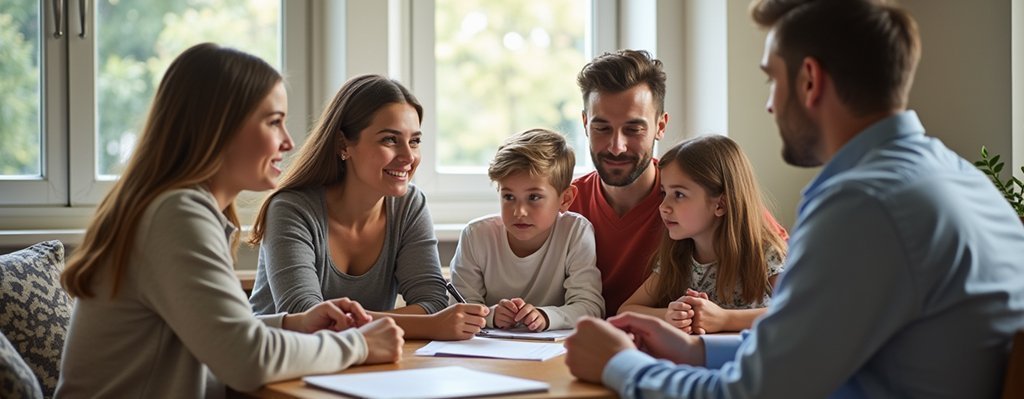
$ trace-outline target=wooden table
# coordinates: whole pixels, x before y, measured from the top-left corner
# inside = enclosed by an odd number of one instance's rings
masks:
[[[449,366],[459,366],[481,371],[542,381],[550,383],[550,390],[546,393],[541,393],[525,395],[521,394],[513,396],[519,398],[617,398],[616,394],[602,386],[581,382],[571,375],[564,361],[564,355],[543,362],[531,361],[454,357],[427,357],[415,356],[414,351],[430,342],[422,340],[406,341],[403,350],[403,357],[400,362],[391,364],[360,366],[353,367],[339,373],[344,374]],[[345,396],[305,385],[300,378],[267,385],[257,392],[241,394],[233,393],[236,397],[265,398],[341,398]]]

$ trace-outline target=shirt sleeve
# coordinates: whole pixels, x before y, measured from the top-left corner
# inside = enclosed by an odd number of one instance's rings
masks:
[[[486,238],[478,236],[490,233],[484,226],[471,223],[463,229],[452,260],[450,266],[452,282],[468,303],[474,303],[487,305],[485,300],[487,292],[483,277],[483,265],[474,252],[477,248],[473,241],[479,239],[487,243]],[[487,327],[493,328],[494,306],[486,317]]]
[[[723,334],[701,335],[705,350],[705,367],[709,369],[716,369],[720,368],[729,361],[733,360],[739,347],[750,332],[745,330],[741,335]]]
[[[140,289],[140,300],[160,316],[191,354],[208,367],[217,378],[236,390],[251,391],[268,382],[299,377],[308,374],[333,372],[364,361],[367,355],[366,342],[358,330],[350,329],[339,333],[324,331],[313,334],[303,334],[270,327],[266,324],[280,324],[280,317],[268,316],[264,322],[253,316],[250,307],[231,270],[233,263],[223,227],[212,212],[220,212],[199,198],[185,198],[183,202],[174,199],[159,204],[148,228],[139,232],[136,244],[140,267],[133,270],[134,278]]]
[[[283,192],[273,198],[267,209],[265,234],[260,249],[261,265],[266,268],[266,276],[276,311],[280,312],[295,313],[303,312],[324,301],[324,297],[319,275],[325,271],[317,269],[316,261],[317,245],[324,245],[313,238],[314,223],[318,223],[311,209],[304,209],[309,206],[293,193]]]
[[[566,245],[568,248],[564,266],[565,279],[562,286],[565,292],[564,306],[543,306],[539,308],[547,315],[549,323],[548,329],[563,329],[572,328],[578,319],[584,316],[604,317],[605,305],[601,292],[602,285],[600,272],[596,265],[596,246],[593,228],[590,222],[580,216],[575,222]]]
[[[791,239],[788,268],[781,278],[773,304],[738,348],[734,358],[717,369],[674,365],[662,362],[650,364],[634,361],[628,367],[612,362],[607,368],[629,373],[625,381],[615,386],[622,398],[653,397],[719,397],[742,398],[771,397],[825,397],[844,387],[858,369],[903,326],[904,322],[920,305],[912,283],[908,259],[896,226],[878,199],[858,190],[839,189],[806,209],[803,225],[798,227]],[[866,287],[879,294],[864,295]],[[607,377],[606,383],[616,383],[615,377]]]
[[[408,305],[419,305],[430,315],[446,308],[448,303],[444,280],[441,274],[440,263],[437,246],[438,242],[436,237],[424,194],[410,185],[410,190],[416,190],[408,194],[411,198],[403,210],[404,217],[399,217],[401,236],[398,244],[395,273],[399,291]]]

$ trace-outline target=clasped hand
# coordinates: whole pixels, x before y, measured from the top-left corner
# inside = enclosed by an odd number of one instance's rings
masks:
[[[502,299],[495,307],[494,325],[498,328],[505,329],[512,328],[519,324],[521,324],[531,331],[542,331],[546,329],[548,325],[547,320],[542,311],[520,298],[514,298],[510,299]]]
[[[372,316],[368,315],[359,303],[346,298],[339,298],[322,302],[304,312],[286,315],[283,322],[282,327],[289,330],[307,333],[312,333],[320,330],[327,329],[334,331],[341,331],[353,327],[360,327],[372,321]]]
[[[582,380],[595,383],[601,383],[601,375],[608,362],[621,351],[632,349],[638,349],[656,358],[665,359],[678,364],[704,365],[704,349],[701,339],[688,334],[658,318],[630,312],[610,318],[606,321],[591,317],[584,317],[577,324],[575,333],[567,339],[565,346],[567,350],[566,362],[572,374]]]
[[[723,330],[727,322],[727,313],[719,306],[709,299],[707,293],[688,289],[686,294],[669,304],[666,311],[665,320],[671,325],[685,332],[699,335]]]

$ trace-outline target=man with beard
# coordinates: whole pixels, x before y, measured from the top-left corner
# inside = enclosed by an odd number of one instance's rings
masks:
[[[927,136],[915,112],[905,109],[920,51],[917,25],[908,13],[882,0],[759,0],[751,8],[754,21],[769,30],[761,65],[771,84],[767,110],[774,115],[784,144],[783,157],[791,165],[824,167],[803,193],[784,271],[767,314],[742,336],[690,336],[656,318],[628,313],[605,321],[585,317],[566,343],[568,368],[581,380],[606,384],[623,397],[765,397],[769,398],[870,397],[997,397],[1007,364],[1012,333],[1024,327],[1024,262],[1018,252],[1024,245],[1024,229],[1010,206],[983,174],[936,139]]]
[[[621,50],[597,57],[580,71],[577,82],[581,89],[585,108],[582,113],[583,124],[590,142],[590,152],[596,171],[579,178],[572,184],[578,188],[578,195],[569,210],[584,215],[594,226],[597,249],[597,265],[602,275],[602,294],[605,300],[607,315],[616,315],[621,304],[641,286],[648,276],[647,263],[659,244],[664,227],[658,208],[662,200],[659,185],[659,172],[653,157],[655,142],[663,137],[670,117],[664,110],[666,78],[661,61],[653,59],[647,51]],[[765,216],[773,223],[784,240],[788,237],[785,229],[778,225],[772,215],[765,209]]]

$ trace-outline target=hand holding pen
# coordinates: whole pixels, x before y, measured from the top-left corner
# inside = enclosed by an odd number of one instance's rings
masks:
[[[435,319],[439,327],[436,339],[449,340],[461,340],[471,338],[486,326],[486,317],[490,309],[483,305],[466,303],[465,297],[460,294],[450,282],[446,282],[446,288],[459,303],[452,305],[445,309],[430,316]]]

